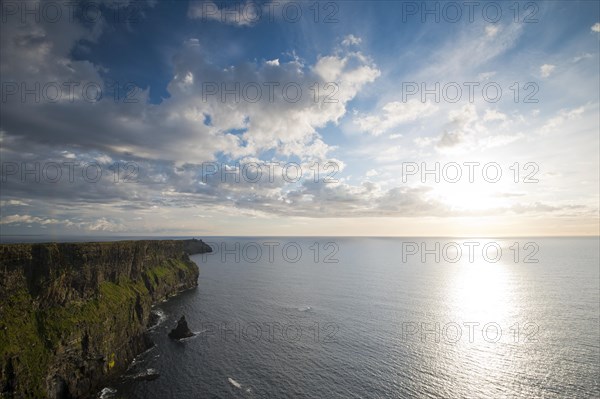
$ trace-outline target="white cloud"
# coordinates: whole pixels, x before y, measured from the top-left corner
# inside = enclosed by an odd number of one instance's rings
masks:
[[[598,22],[594,24],[591,28],[592,31],[595,32],[600,32],[600,22]]]
[[[174,78],[179,80],[179,87],[184,90],[193,86],[194,84],[194,74],[188,70],[181,79],[178,75]]]
[[[585,107],[583,106],[577,108],[569,110],[565,109],[559,111],[558,115],[548,120],[548,121],[541,129],[541,133],[547,133],[556,129],[561,126],[564,122],[580,118],[585,111]]]
[[[507,115],[496,110],[488,109],[487,108],[484,114],[483,120],[487,122],[488,121],[496,121],[494,120],[504,121],[507,119]]]
[[[200,45],[199,39],[195,38],[190,38],[185,44],[192,47],[199,47]]]
[[[519,116],[511,117],[495,109],[486,109],[481,119],[474,104],[468,104],[460,108],[448,112],[448,121],[441,127],[442,133],[436,136],[420,137],[413,139],[414,144],[418,147],[423,149],[432,146],[439,152],[446,153],[465,154],[490,148],[505,146],[523,138],[523,134],[514,131],[512,124]],[[488,125],[484,122],[496,122]]]
[[[413,99],[406,102],[390,102],[383,106],[382,111],[376,114],[356,117],[353,122],[358,125],[361,130],[376,136],[380,135],[387,131],[404,123],[415,121],[422,118],[426,118],[436,112],[438,107],[428,102],[423,102]]]
[[[234,2],[231,6],[219,8],[218,4],[211,1],[198,0],[196,1],[191,1],[188,11],[188,17],[192,19],[209,20],[219,21],[223,23],[242,27],[256,25],[263,16],[263,10],[256,2],[250,1],[243,2]],[[222,6],[224,4],[218,3]]]
[[[463,142],[466,136],[474,131],[473,123],[479,118],[475,107],[472,103],[457,110],[450,111],[448,115],[449,117],[449,121],[445,126],[444,132],[436,145],[437,148],[453,147]]]
[[[486,36],[491,37],[493,37],[497,35],[500,30],[499,26],[495,25],[487,25],[485,29],[486,35]]]
[[[0,224],[31,224],[33,223],[42,225],[53,224],[58,224],[62,222],[56,219],[35,217],[28,215],[21,215],[17,214],[15,215],[11,215],[0,218]]]
[[[467,73],[471,70],[476,70],[481,66],[499,57],[515,46],[523,31],[523,24],[512,24],[498,28],[502,33],[502,41],[495,37],[480,33],[480,27],[474,27],[470,29],[462,29],[459,34],[448,37],[444,44],[431,53],[420,72],[420,76],[427,81],[445,80],[450,76]]]
[[[29,206],[29,204],[25,202],[18,200],[3,200],[1,201],[0,202],[0,206],[4,207],[7,206]]]
[[[556,67],[555,65],[549,64],[545,64],[540,67],[540,73],[543,78],[547,78],[548,77],[552,74]]]
[[[311,160],[328,158],[333,149],[322,134],[323,127],[335,125],[347,115],[346,105],[381,74],[373,60],[347,47],[361,43],[361,39],[350,34],[332,51],[316,58],[313,66],[296,56],[219,66],[219,57],[211,58],[197,38],[188,39],[173,59],[174,76],[168,88],[170,97],[159,104],[148,104],[148,92],[139,92],[139,104],[113,104],[109,101],[90,106],[77,97],[73,104],[37,104],[34,113],[29,104],[2,104],[1,156],[16,154],[53,158],[60,149],[64,160],[99,160],[103,165],[120,161],[127,150],[140,164],[149,184],[130,185],[120,184],[74,184],[69,186],[3,185],[3,206],[14,206],[10,215],[0,219],[0,225],[55,225],[90,231],[128,231],[160,225],[178,229],[188,221],[183,211],[174,219],[170,213],[188,209],[187,216],[212,211],[217,218],[237,212],[254,217],[272,215],[313,217],[317,215],[334,217],[448,215],[448,209],[429,199],[427,190],[393,186],[392,173],[370,168],[362,178],[378,176],[382,186],[369,182],[350,184],[340,176],[340,184],[310,185],[310,175],[294,187],[279,179],[271,186],[199,181],[199,162],[213,160],[215,155],[262,162],[264,154],[284,163],[287,156],[300,159],[305,170],[310,171]],[[394,163],[409,156],[440,156],[435,151],[454,149],[472,153],[514,142],[547,121],[525,117],[508,108],[486,109],[479,118],[474,106],[424,104],[414,100],[408,103],[388,102],[395,97],[384,97],[381,108],[369,115],[358,111],[351,121],[373,135],[389,134],[382,139],[360,135],[361,141],[339,151],[342,157],[353,151],[363,151],[369,161]],[[0,39],[5,56],[0,62],[4,79],[29,82],[53,79],[61,81],[102,82],[102,67],[89,62],[71,60],[72,50],[82,42],[96,40],[99,30],[90,31],[74,22],[63,28],[36,26],[31,29],[4,29]],[[498,69],[500,78],[510,69],[500,57],[520,36],[520,27],[478,26],[461,30],[457,37],[449,37],[439,49],[429,49],[432,58],[422,57],[425,67],[415,66],[420,76],[409,76],[417,80],[472,78],[482,71],[478,80],[489,80]],[[271,103],[265,90],[259,102],[222,100],[218,94],[203,100],[202,82],[246,85],[251,82],[261,84],[272,81],[300,83],[305,96],[295,104],[283,100],[280,89]],[[582,107],[560,111],[544,126],[549,130],[582,115]],[[445,107],[454,109],[446,121],[427,117]],[[586,143],[578,147],[573,143],[574,154],[593,147],[595,138],[578,137]],[[593,49],[583,48],[556,58],[570,60],[573,56]],[[321,91],[315,101],[309,88],[316,81]],[[519,147],[513,146],[493,155],[500,158]],[[370,151],[369,142],[377,142],[380,151]],[[328,103],[322,101],[332,93],[336,102]],[[587,157],[593,171],[597,158]],[[516,125],[521,116],[530,125]],[[549,67],[548,76],[555,73],[554,65],[543,65]],[[585,129],[597,134],[597,124]],[[247,18],[237,26],[253,25]],[[324,87],[327,83],[335,84],[333,91]],[[26,215],[32,208],[43,212]],[[221,20],[222,10],[212,20]],[[398,90],[388,80],[389,90]],[[560,99],[567,107],[570,99]],[[593,57],[588,52],[580,59]],[[562,142],[548,144],[561,147]]]
[[[296,55],[291,61],[269,60],[261,64],[247,62],[225,68],[209,59],[197,40],[188,38],[174,58],[174,77],[167,87],[171,96],[159,104],[149,104],[149,90],[135,92],[137,103],[122,104],[106,100],[92,105],[80,98],[62,103],[41,103],[31,112],[30,105],[14,101],[3,104],[3,137],[19,137],[26,130],[28,140],[69,148],[79,146],[115,154],[130,153],[142,158],[164,159],[181,163],[211,161],[218,152],[233,157],[256,155],[274,149],[279,155],[324,158],[330,148],[319,135],[319,130],[329,123],[337,123],[346,112],[346,104],[356,96],[365,85],[375,80],[381,74],[376,65],[361,53],[335,50],[335,54],[321,56],[314,65],[304,65]],[[35,46],[19,37],[21,31],[16,29],[4,31],[1,38],[7,57],[1,57],[2,71],[7,80],[29,82],[49,81],[80,82],[82,86],[89,82],[104,82],[97,68],[89,62],[68,60],[70,50],[78,40],[87,37],[84,30],[79,36],[69,33],[74,23],[66,25],[68,43],[56,44],[57,38],[40,28],[40,37]],[[229,88],[239,85],[238,100],[232,95],[223,98],[221,91],[223,85]],[[252,96],[256,93],[250,85],[259,85],[262,94],[256,102],[241,98],[239,94]],[[284,91],[284,86],[290,82],[299,85],[302,91],[298,101],[290,100],[295,94],[294,86]],[[205,82],[214,83],[218,91],[215,95],[206,96]],[[269,93],[268,82],[278,82],[273,99]],[[36,65],[36,71],[29,71],[17,65]],[[310,91],[316,81],[320,90],[317,94]],[[55,122],[49,126],[48,117]],[[243,132],[233,134],[231,129]]]
[[[589,53],[584,53],[580,55],[573,58],[572,60],[573,64],[586,59],[590,59],[593,58],[593,54]]]
[[[325,82],[335,82],[338,80],[342,70],[343,70],[347,63],[347,59],[332,55],[333,56],[329,56],[321,57],[316,64],[313,69],[318,76]]]
[[[357,45],[361,43],[362,41],[362,39],[351,34],[345,37],[342,42],[342,45],[346,46]]]
[[[80,227],[90,231],[102,231],[113,232],[126,231],[125,227],[121,224],[110,221],[103,217],[94,221],[79,224]]]
[[[487,80],[488,80],[494,76],[496,75],[496,71],[488,71],[490,72],[485,72],[478,74],[478,80],[482,81]]]
[[[105,154],[98,155],[100,156],[95,157],[94,161],[97,163],[105,165],[109,165],[109,164],[113,163],[113,159],[109,156]]]

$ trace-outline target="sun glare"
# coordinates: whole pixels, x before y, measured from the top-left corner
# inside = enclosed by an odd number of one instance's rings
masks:
[[[433,190],[434,194],[439,201],[447,206],[453,211],[465,212],[470,213],[474,213],[501,208],[507,205],[507,201],[497,195],[498,190],[496,186],[489,187],[489,185],[473,183],[474,184],[463,184],[460,186],[449,184],[441,185]]]

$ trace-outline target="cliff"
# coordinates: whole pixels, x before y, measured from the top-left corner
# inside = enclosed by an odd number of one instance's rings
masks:
[[[198,268],[189,258],[187,254],[210,251],[199,241],[130,241],[87,243],[8,244],[0,246],[0,392],[2,397],[27,398],[84,398],[113,377],[124,371],[135,356],[151,346],[145,334],[150,316],[152,304],[180,291],[197,286]]]
[[[201,240],[195,239],[190,239],[188,240],[183,240],[184,246],[184,251],[190,255],[200,253],[208,253],[212,252],[212,248]]]

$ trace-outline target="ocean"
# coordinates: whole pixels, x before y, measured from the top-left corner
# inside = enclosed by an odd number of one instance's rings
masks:
[[[600,311],[599,238],[525,238],[503,239],[413,238],[202,238],[215,249],[215,253],[191,256],[200,268],[199,286],[154,307],[161,320],[150,332],[156,345],[136,359],[127,374],[98,395],[107,398],[412,398],[600,398]],[[195,336],[178,342],[166,336],[183,314]],[[141,378],[146,374],[160,374],[152,381]]]

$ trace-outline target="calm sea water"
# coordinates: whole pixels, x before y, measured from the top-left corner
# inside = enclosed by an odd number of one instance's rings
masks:
[[[442,239],[398,238],[216,238],[207,240],[217,249],[214,254],[192,256],[200,268],[199,287],[155,307],[164,319],[151,333],[156,346],[135,360],[127,376],[103,391],[104,397],[129,398],[354,398],[377,397],[402,398],[581,398],[600,397],[600,313],[599,238]],[[179,343],[166,336],[183,314],[196,336]],[[134,376],[149,372],[161,374],[154,381],[134,380]]]

